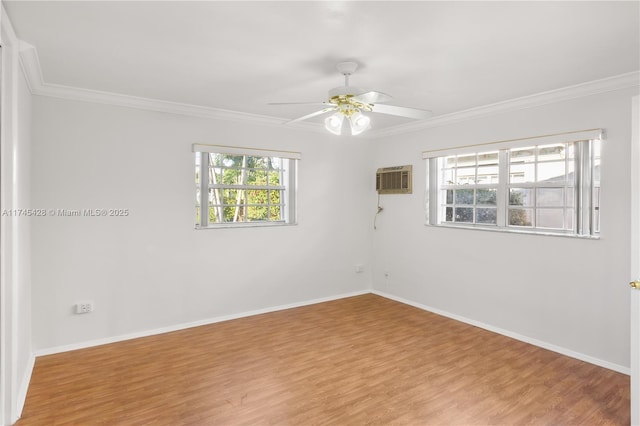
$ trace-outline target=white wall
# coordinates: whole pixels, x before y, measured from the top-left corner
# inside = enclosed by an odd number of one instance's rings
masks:
[[[634,90],[621,90],[377,140],[347,139],[277,127],[262,127],[34,96],[32,206],[45,209],[130,208],[128,218],[52,217],[33,219],[33,348],[40,353],[97,340],[368,289],[372,279],[375,290],[571,351],[621,370],[629,366],[628,311],[626,280],[629,220],[628,211],[629,176],[630,97]],[[424,227],[424,170],[422,150],[593,128],[606,128],[608,138],[603,149],[602,239],[591,240]],[[300,224],[292,227],[204,230],[193,230],[193,165],[190,145],[194,142],[301,150],[299,201]],[[382,196],[383,213],[378,217],[378,231],[371,232],[376,200],[372,177],[377,167],[414,164],[414,194]],[[71,306],[81,300],[94,300],[97,310],[89,315],[73,315]],[[365,274],[355,274],[354,264],[365,264]]]
[[[374,167],[407,164],[414,165],[414,194],[407,196],[382,196],[383,211],[378,220],[378,229],[374,235],[373,270],[374,289],[456,316],[574,352],[624,371],[629,365],[629,311],[627,278],[629,267],[629,175],[631,96],[637,89],[611,92],[424,130],[416,133],[376,141]],[[425,165],[420,153],[426,150],[595,128],[606,128],[607,136],[602,153],[601,240],[593,240],[431,227],[424,226]]]
[[[361,171],[372,161],[368,141],[314,134],[284,127],[255,126],[36,96],[34,106],[32,206],[45,209],[129,208],[130,217],[49,217],[33,219],[33,339],[35,352],[114,337],[298,302],[370,289],[369,257],[371,245],[366,200],[372,182]],[[194,230],[194,161],[191,146],[193,142],[301,151],[303,157],[299,166],[299,225],[286,227]],[[86,300],[95,301],[95,312],[88,315],[73,315],[73,303]],[[354,264],[365,264],[365,273],[355,274]]]
[[[31,279],[30,244],[31,222],[28,217],[16,215],[15,210],[30,208],[30,163],[31,95],[18,61],[19,43],[5,14],[2,14],[2,138],[0,158],[2,215],[0,219],[1,227],[1,271],[2,289],[0,309],[1,319],[2,349],[0,357],[2,372],[2,383],[0,387],[2,406],[1,424],[11,424],[17,419],[22,409],[34,361],[31,338]]]

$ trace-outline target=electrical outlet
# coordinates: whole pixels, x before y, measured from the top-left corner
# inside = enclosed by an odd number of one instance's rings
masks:
[[[355,265],[355,272],[358,273],[362,273],[364,270],[364,266],[362,264],[359,264]]]
[[[94,306],[93,302],[81,302],[76,304],[76,314],[82,314],[89,313],[93,312],[94,308]]]

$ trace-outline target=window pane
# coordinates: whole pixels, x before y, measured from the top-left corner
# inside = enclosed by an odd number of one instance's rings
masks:
[[[270,159],[269,168],[278,170],[283,168],[283,159],[282,159],[278,157],[271,157]]]
[[[459,205],[461,204],[472,205],[473,205],[474,194],[474,190],[472,189],[457,189],[459,190],[455,190],[455,203]]]
[[[454,184],[454,170],[452,169],[443,169],[442,172],[442,181],[445,185]]]
[[[259,185],[266,185],[267,180],[266,171],[264,170],[248,170],[246,179],[247,179],[245,183],[239,181],[240,184]]]
[[[222,180],[222,170],[223,169],[214,167],[209,169],[209,174],[208,179],[210,184],[216,183],[220,183]]]
[[[220,220],[221,215],[219,214],[218,213],[218,208],[213,207],[209,207],[209,222],[212,223],[217,223],[221,222],[221,218]]]
[[[551,145],[540,146],[538,149],[538,161],[542,161],[565,160],[565,144],[555,144]]]
[[[294,211],[285,212],[284,209],[289,207],[281,203],[283,191],[289,189],[289,183],[284,180],[285,167],[295,174],[295,160],[285,159],[277,157],[269,157],[234,155],[215,153],[200,153],[196,158],[196,164],[202,166],[202,155],[209,155],[211,168],[204,172],[209,174],[208,179],[215,187],[208,190],[208,220],[200,220],[195,226],[203,226],[207,224],[235,223],[253,221],[284,221],[284,215],[290,223],[295,223]],[[196,202],[196,218],[200,218],[201,210]],[[196,197],[201,196],[198,185],[196,187]],[[259,189],[255,187],[269,187],[269,189]],[[202,175],[200,179],[208,177]],[[196,174],[196,183],[199,178]],[[292,176],[291,182],[295,181]]]
[[[219,190],[211,189],[209,189],[208,200],[210,204],[218,204],[220,203],[219,199],[220,195],[219,194]]]
[[[281,192],[283,191],[277,190],[272,190],[268,193],[270,193],[269,198],[270,196],[270,203],[273,204],[280,204],[281,198]]]
[[[458,156],[457,159],[457,167],[474,166],[475,168],[476,162],[476,156],[477,155],[473,154],[472,155],[468,155]]]
[[[528,147],[515,149],[510,150],[510,159],[511,163],[516,163],[531,162],[535,161],[535,147]]]
[[[241,180],[239,175],[241,175],[240,170],[236,169],[230,169],[220,168],[222,174],[220,178],[219,177],[217,183],[230,184],[239,184]]]
[[[499,170],[497,166],[482,166],[477,168],[477,178],[476,183],[481,184],[485,184],[498,183],[498,176]]]
[[[532,209],[522,209],[516,208],[518,209],[509,209],[509,225],[516,226],[532,226]]]
[[[282,218],[280,215],[280,213],[281,209],[279,205],[275,205],[270,207],[270,219],[273,220],[282,220]]]
[[[536,201],[537,206],[550,207],[562,207],[564,202],[564,188],[537,188]]]
[[[226,222],[242,221],[243,216],[244,218],[243,212],[243,208],[241,205],[237,210],[236,207],[229,206],[225,206],[227,207],[223,207],[223,215],[224,213],[223,221]],[[238,214],[236,217],[236,209]]]
[[[267,212],[267,207],[259,206],[247,206],[247,221],[259,221],[268,219]]]
[[[479,225],[495,225],[499,227],[518,227],[541,228],[546,233],[568,230],[574,233],[587,234],[589,230],[577,229],[576,220],[579,214],[593,221],[593,229],[597,229],[599,216],[598,190],[600,175],[599,151],[579,148],[594,142],[585,141],[577,143],[569,142],[525,147],[495,151],[474,153],[438,158],[437,163],[440,167],[438,177],[447,178],[436,182],[440,186],[429,191],[431,201],[440,203],[436,222],[450,222],[471,223]],[[586,173],[594,178],[584,183],[593,196],[580,200],[576,195],[576,178],[583,166],[589,164],[590,169]],[[593,153],[591,159],[583,156]],[[591,219],[587,214],[591,211]]]
[[[497,208],[476,208],[476,223],[487,224],[497,224]]]
[[[509,205],[516,206],[532,206],[532,190],[524,188],[511,188],[509,196]]]
[[[467,167],[463,168],[457,168],[457,178],[455,183],[458,185],[475,184],[475,180],[476,168],[474,167],[470,168]]]
[[[574,224],[575,210],[573,209],[566,209],[565,219],[566,221],[566,229],[574,229]]]
[[[477,189],[476,192],[476,204],[483,205],[496,205],[497,193],[497,189]]]
[[[537,182],[562,182],[566,181],[566,165],[564,161],[556,161],[558,162],[540,163],[538,165],[538,171]]]
[[[593,204],[593,226],[594,232],[599,233],[600,231],[600,186],[594,187],[592,192],[593,196],[592,200]]]
[[[564,214],[563,209],[555,209],[541,208],[536,211],[537,218],[536,219],[536,226],[539,227],[544,228],[563,229],[563,216]]]
[[[497,166],[498,164],[498,152],[496,151],[494,152],[482,153],[478,154],[478,160],[477,158],[478,164],[479,166],[484,165],[492,165]]]
[[[195,182],[197,187],[200,183],[200,177],[201,157],[201,153],[196,151],[195,156]]]
[[[268,174],[268,185],[272,186],[276,186],[280,185],[281,180],[280,179],[280,172],[278,171],[270,171]]]
[[[535,163],[525,163],[521,164],[510,164],[510,183],[526,183],[535,181]]]
[[[565,193],[566,191],[566,206],[569,207],[574,207],[575,189],[574,187],[567,187]]]
[[[462,208],[458,207],[456,208],[455,209],[455,221],[458,222],[473,223],[473,208],[469,207],[466,207]]]
[[[453,207],[446,207],[445,220],[447,222],[453,222]]]
[[[267,204],[268,200],[268,190],[247,190],[247,204]]]

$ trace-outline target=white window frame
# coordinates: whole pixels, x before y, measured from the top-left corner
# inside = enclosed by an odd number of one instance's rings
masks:
[[[193,144],[191,149],[197,159],[199,153],[199,162],[196,161],[196,173],[201,177],[196,188],[196,217],[199,208],[201,208],[199,219],[195,225],[195,229],[209,229],[239,227],[255,227],[293,225],[297,224],[297,162],[302,158],[299,152],[272,150],[215,145]],[[276,190],[281,192],[280,203],[281,218],[277,220],[243,221],[209,223],[209,214],[201,214],[204,210],[200,206],[210,206],[209,193],[210,189],[261,190]],[[250,157],[267,157],[280,159],[283,163],[283,169],[281,175],[280,185],[232,185],[210,182],[202,176],[208,176],[209,168],[209,154],[217,154]],[[250,206],[246,203],[223,205],[224,207],[237,206]],[[268,201],[266,205],[271,205]]]
[[[596,164],[600,166],[600,155],[595,150],[595,146],[604,140],[604,132],[601,128],[582,131],[528,138],[472,145],[447,149],[424,151],[423,158],[426,162],[426,179],[425,212],[426,225],[431,226],[449,227],[550,235],[560,235],[587,238],[599,238],[599,202],[600,182],[593,172]],[[443,158],[455,155],[476,155],[495,151],[499,153],[498,174],[498,183],[469,185],[469,189],[497,188],[497,217],[496,224],[481,224],[465,222],[446,222],[443,195],[448,188],[462,188],[460,184],[447,185],[440,182]],[[548,188],[551,187],[571,187],[573,192],[575,212],[573,219],[572,229],[562,229],[509,225],[509,200],[510,188]],[[509,152],[513,149],[528,147],[570,143],[575,147],[574,174],[574,184],[534,183],[509,183]],[[535,205],[532,209],[535,216],[535,209],[540,207]]]

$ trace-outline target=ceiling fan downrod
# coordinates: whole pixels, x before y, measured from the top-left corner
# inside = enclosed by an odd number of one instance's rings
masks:
[[[336,69],[337,68],[339,72],[343,74],[345,78],[345,87],[349,87],[349,79],[350,75],[354,73],[357,69],[358,68],[358,64],[354,62],[341,62],[336,65]]]

